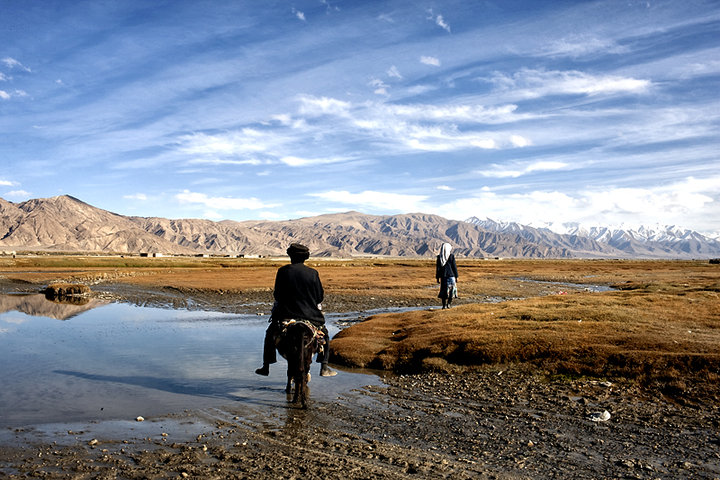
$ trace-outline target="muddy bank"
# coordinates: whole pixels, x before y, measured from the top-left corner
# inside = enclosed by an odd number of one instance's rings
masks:
[[[75,444],[47,442],[0,449],[0,471],[8,478],[139,478],[345,478],[484,478],[507,479],[530,478],[720,478],[720,428],[717,404],[680,405],[657,398],[646,398],[631,385],[582,380],[549,379],[521,369],[495,367],[461,375],[429,374],[386,378],[386,386],[351,392],[332,403],[312,401],[308,411],[291,408],[261,412],[231,404],[222,410],[183,413],[176,420],[205,428],[192,438],[180,438],[171,430],[165,433],[163,419],[150,419],[146,438],[129,438],[126,433],[93,437],[93,432],[68,432]],[[600,422],[592,421],[593,415],[607,411],[610,419]]]

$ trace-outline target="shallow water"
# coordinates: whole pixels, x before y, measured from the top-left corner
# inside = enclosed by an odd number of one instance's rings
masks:
[[[541,285],[545,285],[551,288],[566,288],[598,293],[601,292],[613,291],[617,289],[607,285],[575,283],[567,282],[549,281],[537,280],[526,278],[518,278],[514,279],[523,282],[532,283]]]
[[[253,372],[260,364],[264,331],[267,325],[267,316],[153,308],[92,300],[84,305],[62,305],[48,300],[42,295],[0,295],[0,385],[0,427],[108,420],[126,420],[192,409],[220,407],[241,402],[251,408],[286,405],[285,386],[285,362],[281,357],[268,378],[258,376]],[[345,371],[332,378],[319,377],[319,364],[312,364],[311,399],[331,400],[355,388],[382,383],[377,376]],[[329,315],[328,326],[331,336],[340,329]]]

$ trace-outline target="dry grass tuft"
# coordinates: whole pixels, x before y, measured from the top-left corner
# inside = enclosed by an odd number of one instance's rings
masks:
[[[648,384],[659,382],[669,393],[686,391],[689,379],[715,383],[720,375],[720,302],[718,296],[719,269],[708,269],[706,264],[685,262],[681,266],[665,261],[656,270],[641,262],[616,262],[617,270],[608,269],[608,263],[598,262],[603,268],[603,281],[623,286],[621,291],[598,293],[577,291],[566,295],[549,295],[495,304],[465,304],[449,310],[424,310],[398,314],[378,315],[339,333],[332,342],[334,361],[348,365],[408,372],[428,370],[448,370],[453,366],[458,367],[515,362],[532,364],[550,373],[634,378]],[[559,275],[546,269],[541,279],[569,281],[570,272]],[[465,291],[474,289],[466,281],[462,285]]]

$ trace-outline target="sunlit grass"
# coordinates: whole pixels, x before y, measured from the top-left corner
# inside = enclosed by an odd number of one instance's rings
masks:
[[[564,260],[484,260],[458,259],[460,300],[452,310],[422,310],[376,316],[344,330],[331,342],[335,361],[351,365],[399,371],[442,370],[453,371],[485,364],[518,363],[530,364],[550,373],[577,375],[620,376],[681,387],[690,379],[717,383],[720,372],[720,267],[704,261]],[[38,283],[59,280],[74,282],[125,282],[152,287],[173,287],[182,291],[231,292],[259,290],[271,292],[277,268],[288,259],[168,258],[59,257],[0,258],[0,275],[9,279]],[[311,258],[307,263],[320,271],[329,305],[334,298],[354,296],[391,304],[399,300],[408,305],[438,305],[433,259],[319,259]],[[616,291],[593,293],[582,290],[587,283],[612,286]]]

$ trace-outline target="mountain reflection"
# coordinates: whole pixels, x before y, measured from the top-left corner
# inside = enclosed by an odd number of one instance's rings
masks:
[[[74,298],[70,297],[50,300],[43,294],[4,294],[0,296],[0,313],[12,311],[17,311],[32,316],[40,316],[62,320],[66,320],[97,307],[105,305],[110,302],[93,298]]]

